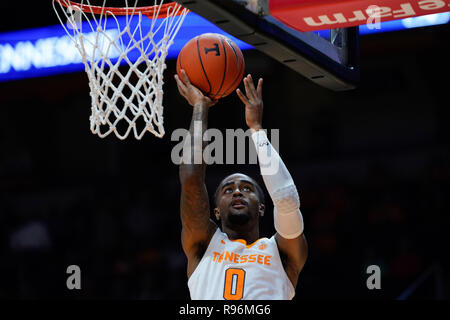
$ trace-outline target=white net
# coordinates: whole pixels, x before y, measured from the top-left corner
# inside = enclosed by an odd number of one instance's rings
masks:
[[[140,140],[147,130],[158,137],[164,137],[163,114],[163,73],[166,67],[165,60],[169,49],[188,11],[175,3],[160,11],[164,2],[155,0],[155,9],[151,14],[138,12],[136,0],[133,7],[128,7],[128,1],[124,0],[125,15],[116,15],[104,8],[107,0],[103,0],[103,7],[92,8],[89,0],[82,0],[77,3],[66,0],[53,0],[53,6],[62,25],[82,56],[89,81],[92,102],[91,107],[90,128],[93,133],[103,138],[113,133],[120,139],[126,139],[132,131],[135,138]],[[156,18],[164,12],[162,19]]]

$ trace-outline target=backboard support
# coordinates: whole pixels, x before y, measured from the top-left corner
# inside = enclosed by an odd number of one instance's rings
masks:
[[[273,17],[267,11],[267,6],[263,5],[251,11],[246,8],[250,5],[244,0],[175,0],[180,4],[208,20],[226,32],[247,43],[267,55],[292,69],[317,84],[334,91],[342,91],[354,89],[359,81],[359,36],[358,27],[345,28],[330,30],[328,40],[314,32],[300,32],[291,28]]]

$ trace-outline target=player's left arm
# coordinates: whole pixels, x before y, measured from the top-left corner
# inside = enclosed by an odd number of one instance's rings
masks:
[[[274,218],[276,233],[275,238],[283,261],[284,267],[289,278],[295,287],[300,273],[307,259],[308,249],[306,239],[303,232],[303,218],[300,209],[300,202],[296,186],[290,174],[278,153],[271,144],[262,128],[262,117],[263,111],[262,88],[263,80],[259,79],[256,90],[252,79],[249,74],[244,80],[246,96],[237,88],[237,94],[245,106],[246,123],[252,131],[252,136],[257,152],[262,176],[268,191],[274,203]]]

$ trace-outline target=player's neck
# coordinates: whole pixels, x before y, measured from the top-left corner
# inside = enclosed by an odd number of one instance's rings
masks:
[[[259,239],[259,231],[257,226],[253,228],[249,229],[241,228],[235,229],[231,229],[224,226],[223,228],[223,232],[226,233],[229,239],[232,240],[242,239],[246,241],[247,245],[248,245],[254,242]]]

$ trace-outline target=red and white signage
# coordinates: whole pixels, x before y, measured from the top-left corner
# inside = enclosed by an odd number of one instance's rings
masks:
[[[450,11],[450,0],[269,0],[270,14],[287,25],[302,32],[349,27],[364,24],[370,24],[387,21],[407,18]]]

